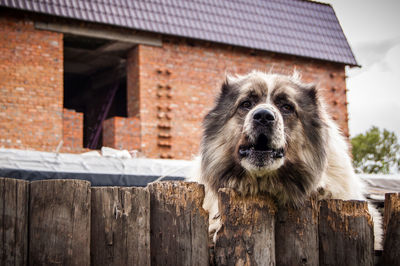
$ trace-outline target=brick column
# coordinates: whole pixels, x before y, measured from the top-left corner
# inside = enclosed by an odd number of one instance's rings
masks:
[[[112,118],[105,120],[103,124],[103,146],[109,147],[117,149],[125,149],[129,151],[134,150],[140,150],[140,121],[138,118],[132,117],[127,118],[123,117],[112,117]]]
[[[63,109],[63,140],[64,142],[63,147],[63,151],[70,152],[81,152],[83,149],[83,113],[77,112],[75,110]]]

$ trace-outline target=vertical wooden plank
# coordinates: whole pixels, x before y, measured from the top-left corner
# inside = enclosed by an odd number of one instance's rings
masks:
[[[139,188],[131,187],[127,188],[117,187],[93,187],[91,193],[92,197],[91,206],[91,265],[150,265],[150,198],[147,188]]]
[[[23,180],[19,180],[7,178],[0,178],[0,265],[27,265],[28,243],[28,204],[29,182]]]
[[[387,193],[385,194],[384,211],[384,219],[383,223],[385,235],[386,235],[386,229],[390,219],[393,213],[400,211],[400,193]]]
[[[400,193],[389,193],[385,195],[385,207],[384,222],[386,230],[385,231],[384,248],[381,260],[381,265],[400,265]]]
[[[202,207],[204,196],[204,186],[196,183],[178,182],[159,182],[150,184],[149,185],[151,213],[150,217],[151,235],[151,265],[209,265],[208,228],[208,214]]]
[[[219,189],[219,208],[222,226],[217,235],[215,246],[215,261],[216,265],[275,265],[275,246],[274,229],[276,208],[272,200],[265,196],[244,198],[237,195],[233,189]]]
[[[304,203],[300,208],[280,207],[276,215],[275,234],[276,265],[319,265],[319,251],[318,228],[319,202],[315,199],[311,199],[304,202]]]
[[[373,225],[371,217],[368,211],[367,202],[361,201],[325,200],[321,202],[319,221],[320,265],[361,265],[366,266],[374,264],[374,242]]]
[[[46,180],[32,182],[30,188],[30,200],[29,265],[90,265],[90,202],[91,198],[90,183],[82,180]]]

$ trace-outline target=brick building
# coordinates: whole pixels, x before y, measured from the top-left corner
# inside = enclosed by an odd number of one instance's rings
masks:
[[[329,111],[348,137],[348,123],[345,66],[357,66],[356,62],[331,5],[304,0],[214,1],[209,0],[183,1],[142,0],[138,1],[33,1],[14,1],[0,0],[0,148],[31,149],[45,151],[55,151],[62,141],[62,152],[79,152],[104,146],[140,151],[145,157],[160,158],[189,159],[197,153],[201,134],[201,121],[209,109],[226,73],[245,73],[254,69],[289,74],[295,69],[301,73],[304,81],[317,83],[329,106]]]

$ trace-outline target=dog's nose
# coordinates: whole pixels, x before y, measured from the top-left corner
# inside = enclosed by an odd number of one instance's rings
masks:
[[[253,115],[253,119],[263,125],[269,124],[275,121],[275,114],[271,111],[267,109],[258,109],[260,110],[256,110]]]

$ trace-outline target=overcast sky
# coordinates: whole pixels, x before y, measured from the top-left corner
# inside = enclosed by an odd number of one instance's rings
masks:
[[[374,125],[394,131],[400,137],[400,0],[320,0],[332,5],[358,62],[363,68],[353,68],[346,71],[349,77],[347,80],[349,108],[349,125],[351,137],[365,131]]]

